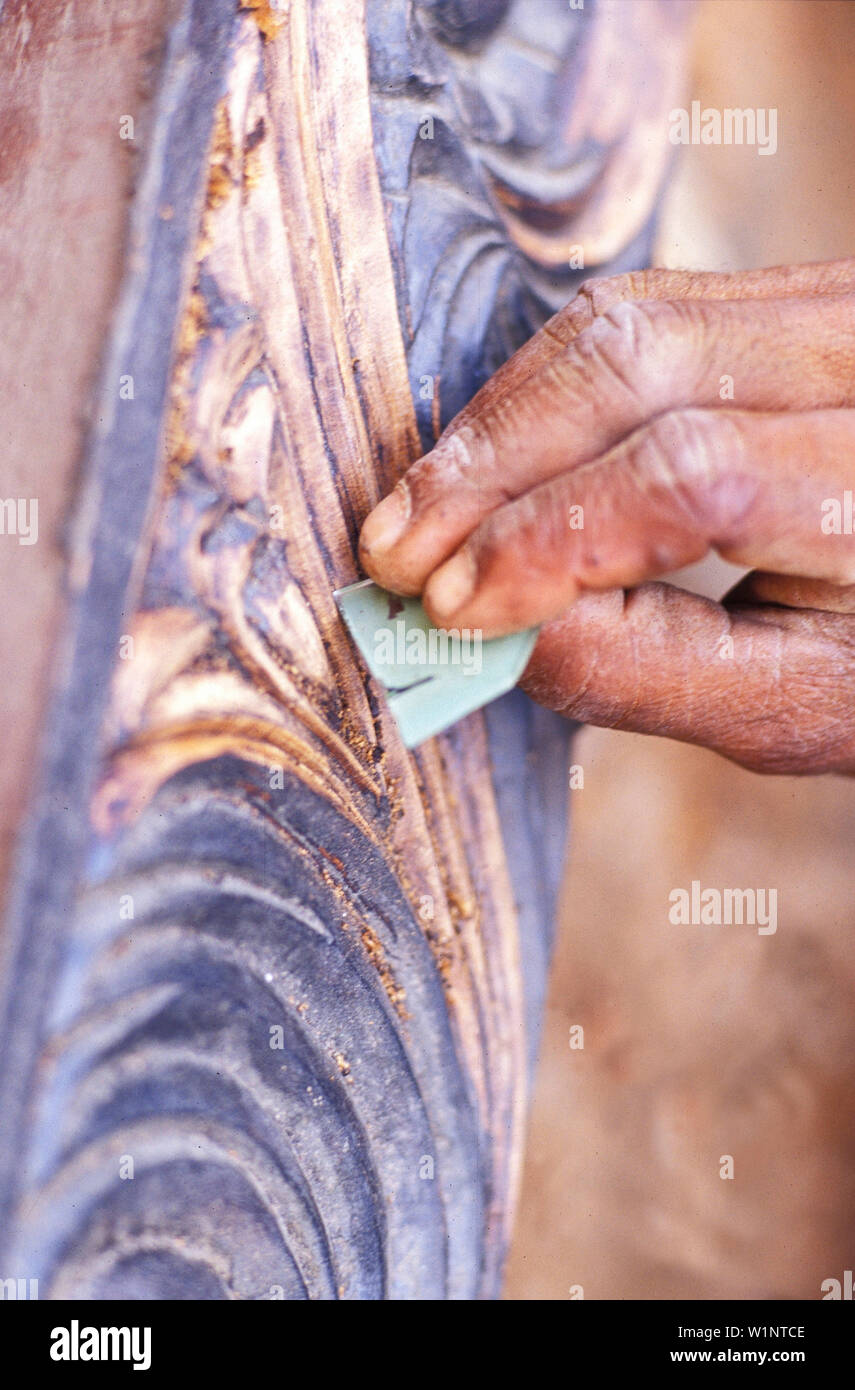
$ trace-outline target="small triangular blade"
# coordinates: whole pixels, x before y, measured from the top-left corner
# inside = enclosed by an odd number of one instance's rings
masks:
[[[435,629],[417,598],[402,598],[383,590],[371,580],[363,580],[333,594],[348,628],[372,676],[383,686],[406,746],[414,747],[511,689],[521,677],[535,645],[538,628],[485,641],[475,629]]]

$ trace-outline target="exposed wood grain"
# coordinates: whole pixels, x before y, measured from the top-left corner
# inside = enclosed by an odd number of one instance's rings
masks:
[[[567,6],[540,5],[543,83],[531,112],[518,99],[489,142],[470,106],[523,51],[526,5],[311,3],[230,5],[193,0],[173,38],[149,166],[136,208],[129,272],[105,371],[104,423],[93,441],[71,568],[74,601],[47,752],[44,789],[21,860],[7,986],[2,1106],[18,1138],[0,1149],[6,1263],[25,1265],[51,1296],[474,1298],[496,1294],[519,1175],[528,1073],[544,979],[563,816],[565,736],[515,697],[409,754],[345,635],[331,593],[352,579],[359,521],[456,406],[574,282],[519,254],[525,238],[493,182],[500,161],[506,189],[541,189],[551,118],[590,38]],[[413,408],[422,374],[446,383],[426,413]],[[134,400],[115,403],[118,374],[134,375]],[[436,112],[433,140],[420,141],[418,117]],[[466,69],[477,48],[482,74]]]

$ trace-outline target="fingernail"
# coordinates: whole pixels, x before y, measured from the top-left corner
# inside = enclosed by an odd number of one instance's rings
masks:
[[[405,530],[410,517],[411,510],[409,489],[403,481],[397,484],[394,490],[375,507],[363,524],[360,537],[360,545],[367,553],[374,554],[386,552],[394,546]]]
[[[441,618],[452,615],[466,603],[475,590],[477,577],[475,560],[471,553],[465,550],[456,555],[437,570],[430,580],[426,591],[431,611]]]

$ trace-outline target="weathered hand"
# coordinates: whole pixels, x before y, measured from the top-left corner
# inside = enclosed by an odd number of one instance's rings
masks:
[[[855,535],[851,534],[855,469],[855,260],[729,275],[650,271],[587,284],[485,387],[365,522],[360,545],[365,569],[383,585],[404,594],[421,593],[434,623],[479,628],[488,636],[539,623],[546,623],[523,683],[534,699],[580,720],[699,742],[757,770],[787,772],[855,771]],[[703,557],[710,548],[753,571],[718,605],[652,579]]]

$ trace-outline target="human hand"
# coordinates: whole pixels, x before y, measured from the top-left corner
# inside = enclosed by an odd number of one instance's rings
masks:
[[[499,371],[365,522],[360,543],[364,568],[385,588],[422,597],[437,626],[481,628],[485,638],[538,623],[545,624],[522,684],[535,699],[580,720],[699,742],[757,770],[787,772],[855,771],[855,535],[850,534],[855,477],[855,260],[727,275],[650,271],[592,282]],[[719,605],[652,580],[702,558],[710,549],[752,570]]]

